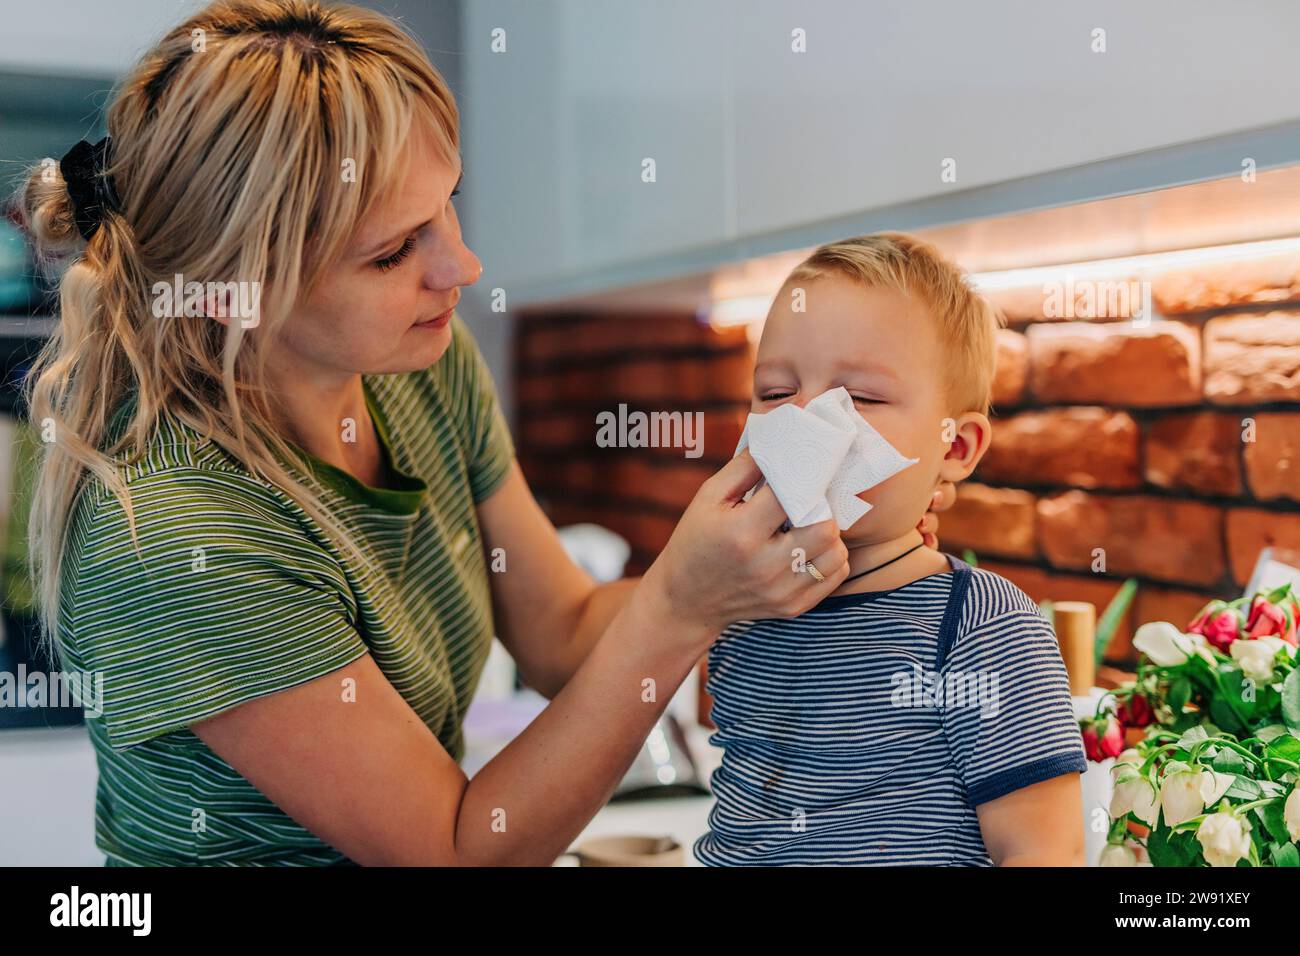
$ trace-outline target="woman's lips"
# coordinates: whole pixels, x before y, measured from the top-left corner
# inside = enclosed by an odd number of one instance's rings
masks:
[[[450,309],[445,312],[432,318],[415,323],[417,327],[434,328],[441,328],[448,324],[455,309]]]

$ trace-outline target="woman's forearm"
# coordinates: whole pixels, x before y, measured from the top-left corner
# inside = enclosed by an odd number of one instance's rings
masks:
[[[515,739],[467,784],[457,819],[455,846],[459,862],[468,865],[551,865],[607,801],[672,696],[707,645],[710,634],[684,634],[646,587],[610,589],[608,602],[601,602],[611,620],[605,634],[594,640],[570,678],[546,709]]]
[[[529,685],[552,700],[570,680],[628,600],[641,578],[626,578],[594,587],[571,621],[556,635],[555,650],[550,656],[546,671],[537,675]]]

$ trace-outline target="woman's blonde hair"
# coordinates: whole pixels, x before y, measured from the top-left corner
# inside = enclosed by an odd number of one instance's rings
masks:
[[[392,20],[363,8],[304,0],[218,0],[173,29],[126,76],[112,98],[106,121],[113,148],[109,170],[121,208],[108,213],[87,242],[78,231],[68,190],[55,162],[36,165],[21,188],[19,204],[43,260],[72,260],[59,282],[60,322],[25,382],[31,420],[47,437],[31,504],[29,548],[43,634],[61,652],[59,617],[62,559],[74,505],[93,472],[123,504],[138,555],[134,511],[119,467],[141,457],[163,414],[170,414],[219,445],[251,473],[283,489],[349,555],[364,562],[364,555],[322,503],[319,485],[297,480],[284,463],[302,461],[286,437],[283,412],[265,377],[267,353],[293,307],[312,290],[346,246],[358,223],[402,181],[412,123],[424,122],[449,161],[459,149],[458,114],[452,95],[417,43]],[[261,311],[255,328],[208,318],[154,318],[150,290],[178,275],[185,281],[259,283]],[[119,437],[108,434],[112,414],[133,390],[137,402]]]

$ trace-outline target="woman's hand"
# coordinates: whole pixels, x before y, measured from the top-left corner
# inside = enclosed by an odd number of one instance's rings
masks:
[[[792,617],[803,613],[834,591],[848,574],[848,554],[835,521],[829,520],[783,533],[778,530],[787,519],[770,486],[765,485],[746,503],[742,496],[762,478],[758,467],[746,449],[704,483],[678,524],[668,544],[646,574],[643,584],[670,620],[683,624],[678,638],[702,649],[732,621]],[[825,579],[821,582],[801,569],[803,562],[811,562]]]
[[[947,510],[955,503],[956,493],[955,485],[948,481],[941,481],[933,494],[931,505],[916,527],[922,534],[925,545],[932,548],[938,549],[938,536],[939,520],[937,512]]]

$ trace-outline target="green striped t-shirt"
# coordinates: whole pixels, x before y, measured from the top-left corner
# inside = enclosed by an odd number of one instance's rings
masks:
[[[376,490],[318,459],[309,458],[332,514],[341,517],[386,574],[374,577],[359,571],[284,492],[252,475],[217,446],[168,416],[140,462],[119,467],[130,488],[143,564],[135,556],[123,508],[98,480],[87,483],[70,524],[60,614],[68,665],[102,680],[101,716],[87,719],[99,765],[95,839],[110,865],[331,865],[348,861],[289,817],[195,736],[188,726],[252,699],[313,680],[368,654],[456,761],[464,755],[461,725],[490,648],[493,631],[488,575],[475,506],[499,486],[513,459],[513,447],[484,361],[457,315],[448,352],[428,371],[363,377],[366,398],[397,486]]]

